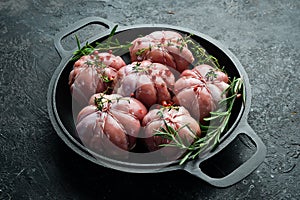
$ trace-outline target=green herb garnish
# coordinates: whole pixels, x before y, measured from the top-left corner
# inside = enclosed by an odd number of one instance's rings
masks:
[[[178,106],[168,106],[166,107],[162,107],[157,113],[158,116],[163,120],[164,126],[165,127],[161,127],[157,130],[155,130],[155,136],[160,136],[172,142],[168,143],[169,144],[161,144],[160,147],[167,146],[177,147],[181,149],[186,149],[187,147],[190,143],[187,138],[181,138],[178,132],[184,128],[188,128],[192,137],[192,138],[196,138],[196,133],[189,127],[188,123],[182,126],[176,130],[171,126],[170,126],[164,118],[164,111],[166,110],[171,111],[169,110],[174,109],[178,112],[179,108]]]
[[[78,50],[77,50],[73,53],[73,57],[72,57],[71,61],[75,61],[81,58],[82,56],[91,54],[94,50],[94,48],[95,47],[91,46],[87,41],[85,46],[81,47],[79,39],[77,35],[75,35]]]
[[[241,93],[244,100],[243,82],[243,78],[234,78],[231,82],[230,86],[225,90],[224,90],[223,94],[228,93],[228,97],[223,99],[219,103],[219,109],[213,112],[210,112],[211,116],[203,119],[206,121],[217,122],[218,125],[205,126],[200,124],[200,127],[203,135],[205,133],[205,137],[199,137],[194,134],[191,129],[191,135],[194,135],[195,139],[192,144],[187,143],[187,141],[183,141],[178,135],[178,131],[185,127],[189,128],[187,124],[176,130],[168,125],[165,121],[165,128],[162,127],[158,130],[157,130],[155,135],[163,137],[173,142],[174,143],[164,144],[160,146],[171,146],[186,150],[185,156],[180,160],[180,165],[184,163],[189,159],[194,159],[201,153],[206,150],[209,144],[213,143],[213,149],[219,144],[221,135],[228,127],[228,123],[231,115],[233,106],[236,99]],[[227,111],[224,111],[224,106],[227,106]],[[162,118],[162,112],[158,113]]]
[[[110,99],[106,97],[105,98],[105,94],[106,90],[103,94],[102,92],[99,97],[95,97],[94,99],[94,103],[97,107],[97,110],[102,111],[107,111],[109,108],[109,104],[113,103],[115,101],[117,103],[118,103],[122,100],[124,100],[128,102],[129,104],[130,102],[130,98],[122,97],[118,97],[114,99]]]
[[[71,61],[76,61],[85,55],[88,55],[95,51],[102,51],[100,52],[112,50],[124,49],[128,50],[128,48],[133,44],[129,43],[125,44],[120,44],[120,43],[117,38],[114,41],[112,40],[118,26],[117,24],[112,30],[109,35],[108,39],[106,41],[99,43],[100,42],[96,42],[96,46],[95,47],[90,44],[87,41],[85,45],[86,46],[81,47],[80,42],[76,34],[75,36],[76,40],[78,49],[73,54]]]
[[[132,68],[135,73],[145,73],[147,74],[153,65],[153,63],[152,63],[149,65],[145,67],[141,66],[141,62],[136,62],[136,63]]]
[[[213,81],[216,77],[217,79],[217,75],[213,69],[210,69],[210,71],[206,73],[205,78],[206,76],[207,81],[210,81],[208,80]]]

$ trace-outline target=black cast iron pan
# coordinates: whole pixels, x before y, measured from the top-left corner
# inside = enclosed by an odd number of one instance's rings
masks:
[[[101,33],[95,33],[95,36],[88,40],[89,43],[101,42],[108,37],[115,24],[102,18],[94,17],[90,17],[77,22],[56,35],[54,43],[57,50],[62,59],[60,64],[55,71],[50,82],[47,98],[48,110],[51,121],[57,133],[64,142],[74,151],[83,157],[99,165],[118,170],[127,172],[142,173],[162,172],[181,169],[187,171],[212,185],[219,187],[226,187],[234,184],[240,181],[257,168],[264,159],[266,154],[266,148],[262,141],[248,124],[247,117],[250,108],[251,100],[251,95],[250,86],[247,74],[238,60],[230,51],[217,41],[201,33],[185,28],[162,24],[156,24],[136,25],[124,27],[119,27],[114,36],[122,43],[130,41],[141,35],[145,35],[158,30],[172,30],[184,34],[192,34],[192,38],[196,41],[212,55],[217,58],[221,66],[225,66],[225,71],[232,77],[243,77],[245,90],[245,102],[239,101],[235,102],[234,109],[229,124],[229,130],[222,135],[220,145],[214,151],[210,151],[211,147],[208,146],[206,151],[200,155],[197,159],[191,160],[180,166],[179,161],[175,161],[166,163],[142,163],[121,161],[95,155],[81,144],[72,134],[76,131],[75,127],[72,109],[72,100],[68,84],[68,77],[73,65],[71,59],[75,50],[68,51],[63,48],[62,44],[62,40],[73,33],[89,25],[94,24],[103,26],[108,29]],[[201,163],[215,156],[242,134],[247,135],[255,146],[256,150],[253,155],[239,166],[224,177],[217,178],[204,173],[200,167]]]

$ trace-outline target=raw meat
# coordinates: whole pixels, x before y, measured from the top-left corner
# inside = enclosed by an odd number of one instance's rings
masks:
[[[168,130],[168,126],[178,132],[178,135],[185,145],[188,146],[194,141],[196,137],[200,137],[201,131],[198,122],[190,116],[189,112],[181,106],[171,108],[165,107],[158,109],[154,109],[148,112],[141,123],[145,127],[144,138],[145,143],[149,151],[155,151],[161,148],[160,145],[165,144],[169,144],[171,141],[161,136],[154,135],[163,129]],[[174,158],[174,156],[181,156],[184,152],[178,148],[164,147],[161,151],[162,155],[170,158]]]
[[[170,91],[173,87],[175,82],[175,78],[172,72],[165,65],[158,63],[153,63],[149,61],[144,61],[140,62],[134,62],[130,64],[123,67],[118,71],[117,76],[114,80],[114,93],[119,94],[123,96],[129,96],[134,97],[140,101],[148,108],[155,104],[160,104],[164,101],[171,101],[171,96]]]
[[[108,89],[111,85],[112,80],[115,78],[118,69],[125,65],[125,63],[120,56],[115,56],[110,53],[99,53],[97,50],[90,55],[83,56],[79,60],[75,62],[74,67],[69,76],[69,83],[73,98],[79,103],[86,106],[88,101],[92,94],[103,92]]]
[[[136,39],[132,42],[132,46],[129,48],[130,52],[131,60],[132,62],[136,61],[149,60],[156,63],[161,63],[168,66],[173,68],[180,72],[181,72],[188,68],[189,66],[194,60],[192,53],[188,48],[187,44],[185,43],[184,39],[179,33],[172,31],[155,31],[148,35]]]
[[[141,128],[140,122],[147,112],[147,111],[143,104],[134,98],[126,97],[117,94],[107,95],[99,93],[94,95],[90,98],[89,105],[83,108],[78,115],[76,128],[78,136],[83,144],[91,150],[97,153],[111,156],[116,155],[114,156],[122,155],[133,148],[136,143],[136,138]]]
[[[217,110],[219,101],[226,97],[226,94],[222,92],[230,85],[227,84],[228,80],[228,76],[220,70],[205,64],[194,67],[192,70],[186,70],[181,74],[181,78],[176,81],[174,88],[174,93],[176,94],[175,101],[178,104],[188,109],[191,114],[195,119],[199,119],[199,121],[203,121],[203,118],[208,117],[211,111]]]

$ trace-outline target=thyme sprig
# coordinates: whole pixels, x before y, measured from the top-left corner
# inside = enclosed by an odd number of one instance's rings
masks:
[[[168,125],[165,121],[164,124],[166,128],[161,128],[156,131],[156,135],[167,139],[173,141],[168,144],[164,144],[160,146],[171,146],[179,148],[185,150],[185,154],[180,161],[180,166],[184,163],[189,159],[195,159],[198,155],[206,150],[208,146],[213,145],[213,149],[219,144],[221,135],[228,127],[228,123],[231,115],[235,100],[241,95],[243,96],[243,100],[245,100],[244,94],[243,79],[241,78],[234,78],[231,82],[229,87],[223,91],[223,94],[227,93],[229,97],[222,99],[219,103],[219,109],[213,112],[210,112],[211,116],[203,119],[206,121],[210,121],[211,123],[216,122],[217,125],[204,126],[200,124],[202,135],[206,135],[203,137],[199,137],[194,134],[195,138],[194,142],[191,144],[179,137],[178,133],[182,128],[187,127],[189,128],[188,125],[183,125],[180,129],[176,130]],[[225,106],[227,106],[227,111],[223,111]]]
[[[145,69],[141,67],[141,63],[139,62],[137,62],[132,68],[132,69],[135,73],[142,72],[145,70]]]
[[[153,50],[152,49],[152,47],[150,43],[148,48],[144,48],[138,49],[139,50],[135,53],[137,56],[141,56],[144,52],[149,51]]]
[[[98,42],[94,43],[97,45],[95,47],[90,44],[87,41],[86,44],[82,47],[81,48],[80,41],[77,35],[75,35],[75,37],[77,45],[78,50],[76,50],[73,54],[71,61],[76,61],[85,55],[88,55],[95,51],[102,51],[100,52],[106,51],[124,49],[128,50],[128,48],[132,45],[129,41],[125,44],[121,44],[117,38],[114,40],[113,41],[113,36],[114,36],[118,26],[117,24],[112,30],[109,35],[107,40],[103,42]]]
[[[105,96],[105,92],[99,95],[99,97],[95,97],[94,99],[94,103],[97,107],[97,110],[101,111],[105,111],[109,106],[107,106],[115,101],[118,103],[122,100],[123,100],[127,101],[130,105],[130,98],[122,97],[118,97],[114,99],[110,99]]]
[[[176,42],[169,40],[168,40],[163,43],[155,44],[153,47],[150,43],[149,46],[150,47],[145,48],[137,49],[139,50],[135,53],[136,55],[137,56],[142,56],[145,52],[150,51],[153,49],[162,48],[173,46],[174,46],[179,49],[180,52],[182,52],[184,47],[186,47],[189,42],[190,36],[191,35],[180,38],[177,39]]]
[[[196,42],[191,39],[189,39],[185,41],[187,42],[185,43],[190,44],[192,50],[194,54],[194,58],[195,56],[196,58],[194,65],[206,64],[210,64],[211,65],[215,68],[219,70],[222,70],[222,68],[219,63],[217,58],[207,53],[207,52],[204,48],[200,46],[200,44]]]
[[[150,72],[153,65],[153,63],[149,64],[151,65],[145,66],[141,66],[141,62],[137,62],[132,68],[132,70],[136,73],[144,73],[148,74]]]
[[[103,82],[108,83],[113,81],[113,79],[108,77],[105,73],[104,69],[108,67],[106,64],[104,64],[99,57],[99,55],[95,54],[97,55],[92,55],[95,56],[91,59],[89,59],[83,64],[85,64],[89,67],[95,67],[97,70],[97,74],[100,79],[102,79]]]
[[[206,73],[205,78],[206,76],[207,81],[210,81],[208,80],[213,81],[216,77],[217,79],[217,75],[213,69],[210,69],[210,71]]]

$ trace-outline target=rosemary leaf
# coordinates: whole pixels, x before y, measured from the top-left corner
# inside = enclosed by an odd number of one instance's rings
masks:
[[[228,115],[228,114],[227,110],[226,112],[210,112],[211,115],[215,115],[222,116]]]
[[[180,165],[181,165],[188,160],[191,155],[193,152],[191,151],[187,153],[181,160],[179,164]]]
[[[79,39],[77,35],[75,35],[75,37],[77,44],[78,49],[81,49],[80,43]]]
[[[110,33],[109,38],[113,37],[118,27],[118,25],[115,25],[111,32]]]
[[[205,121],[210,121],[215,119],[220,117],[217,115],[214,116],[202,119]]]

